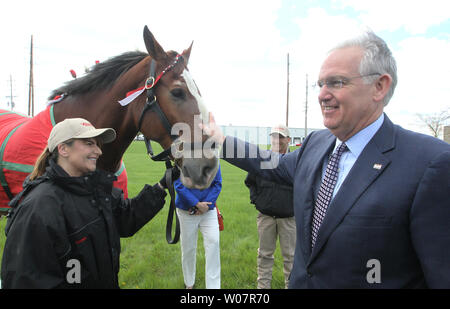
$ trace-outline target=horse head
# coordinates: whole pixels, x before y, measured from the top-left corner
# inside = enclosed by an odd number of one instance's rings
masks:
[[[202,189],[208,188],[215,177],[219,166],[219,158],[218,151],[199,127],[199,123],[209,121],[209,112],[195,83],[187,67],[192,47],[192,44],[180,54],[172,51],[167,52],[161,47],[147,27],[144,27],[144,39],[147,50],[151,58],[150,63],[150,74],[154,71],[154,76],[150,76],[146,81],[147,101],[137,120],[139,129],[147,139],[157,141],[166,151],[179,167],[181,172],[180,179],[185,187],[191,188]],[[152,121],[144,121],[148,117],[153,117]],[[152,111],[146,113],[147,108]]]

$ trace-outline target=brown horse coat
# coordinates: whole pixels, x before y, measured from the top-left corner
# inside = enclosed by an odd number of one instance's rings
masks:
[[[32,172],[35,163],[37,158],[42,152],[47,145],[47,139],[55,123],[53,112],[53,104],[32,118],[13,112],[5,110],[0,110],[0,179],[3,190],[0,189],[0,211],[6,211],[10,208],[7,205],[10,199],[5,189],[10,191],[13,196],[19,193],[22,189],[22,184],[27,175]],[[123,190],[127,198],[127,176],[123,164],[116,174],[119,179],[115,182],[115,186]]]

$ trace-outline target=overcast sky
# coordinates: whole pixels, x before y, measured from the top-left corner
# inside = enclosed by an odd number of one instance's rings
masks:
[[[316,92],[311,86],[316,79],[322,61],[327,51],[341,40],[368,27],[387,41],[397,61],[399,82],[393,98],[385,110],[391,120],[411,130],[427,132],[425,128],[418,126],[417,113],[431,113],[450,108],[450,2],[446,0],[376,0],[277,0],[263,1],[235,0],[219,1],[213,0],[129,1],[64,1],[31,1],[15,0],[0,2],[0,31],[2,42],[0,50],[0,108],[7,108],[10,92],[10,75],[12,76],[15,111],[27,113],[28,95],[30,36],[34,35],[34,79],[36,112],[44,110],[50,92],[72,78],[70,74],[72,68],[81,77],[85,68],[127,51],[145,49],[142,35],[144,24],[148,26],[164,49],[181,52],[194,40],[189,68],[207,104],[219,124],[270,126],[285,121],[286,105],[286,57],[290,53],[290,127],[304,127],[306,87],[305,77],[308,73],[308,127],[323,128]]]

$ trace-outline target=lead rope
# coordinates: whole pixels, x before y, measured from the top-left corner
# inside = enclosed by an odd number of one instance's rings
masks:
[[[165,175],[166,183],[170,196],[170,205],[169,210],[166,227],[166,239],[169,244],[176,244],[180,237],[180,225],[178,217],[176,212],[175,199],[175,194],[172,176],[172,170],[173,168],[169,159],[165,161],[166,166],[166,170]],[[173,216],[175,212],[176,225],[175,226],[175,234],[172,239],[172,234]]]

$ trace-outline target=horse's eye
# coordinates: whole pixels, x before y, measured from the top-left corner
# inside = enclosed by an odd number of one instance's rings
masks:
[[[176,88],[170,91],[172,96],[173,96],[178,99],[185,99],[186,95],[185,96],[185,91],[181,88]]]

